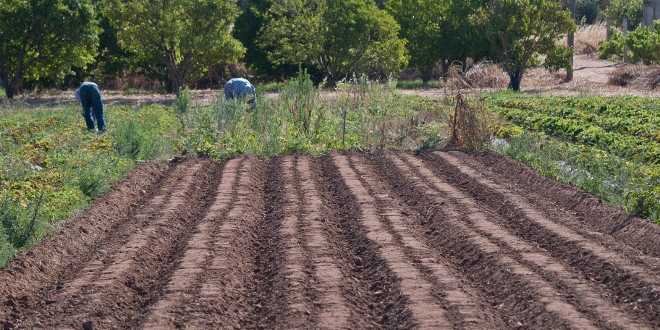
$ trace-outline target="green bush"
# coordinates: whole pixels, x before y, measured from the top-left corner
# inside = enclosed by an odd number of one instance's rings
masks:
[[[658,63],[660,60],[660,20],[656,20],[653,28],[649,27],[643,27],[630,32],[626,38],[619,32],[614,30],[612,34],[611,40],[601,43],[598,48],[598,54],[601,59],[612,59],[615,55],[619,58],[623,57],[624,46],[628,45],[629,57],[629,62],[634,63],[641,61],[646,64]]]
[[[5,193],[0,204],[0,222],[2,226],[1,230],[0,239],[0,258],[4,258],[9,254],[13,255],[14,252],[32,245],[46,233],[46,229],[41,219],[41,206],[44,199],[42,194],[30,204],[26,206],[22,205],[20,201],[11,197]]]
[[[660,59],[660,20],[656,20],[654,23],[654,27],[643,27],[629,33],[626,39],[626,43],[632,53],[631,60],[634,63],[641,60],[645,64],[659,63]]]
[[[605,11],[605,16],[611,17],[613,26],[621,27],[623,22],[623,18],[628,18],[629,29],[632,30],[636,29],[638,25],[640,25],[643,15],[643,0],[609,0],[609,4]]]
[[[167,136],[176,129],[177,121],[172,109],[163,106],[155,105],[144,107],[133,113],[118,120],[112,132],[112,145],[114,149],[119,155],[135,160],[150,160],[165,154],[165,150],[171,150],[174,143],[175,137]]]

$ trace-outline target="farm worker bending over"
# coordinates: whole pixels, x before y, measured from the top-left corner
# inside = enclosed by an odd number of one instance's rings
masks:
[[[94,131],[94,120],[95,118],[97,127],[100,132],[106,132],[106,126],[103,111],[103,104],[98,86],[92,82],[83,82],[79,88],[74,93],[77,100],[82,103],[82,107],[83,109],[82,114],[85,120],[88,131]]]
[[[242,99],[247,98],[250,105],[250,111],[254,111],[256,108],[256,94],[254,86],[247,80],[243,78],[233,78],[226,83],[224,87],[224,93],[226,100],[235,99]]]

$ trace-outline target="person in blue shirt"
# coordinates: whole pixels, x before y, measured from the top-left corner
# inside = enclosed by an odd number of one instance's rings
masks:
[[[247,99],[248,103],[250,107],[249,111],[254,111],[256,108],[256,94],[254,86],[247,80],[243,78],[232,78],[225,84],[224,89],[225,100],[236,99]]]
[[[95,120],[99,132],[106,132],[106,125],[103,110],[103,104],[98,86],[98,85],[92,82],[83,82],[80,86],[74,93],[76,98],[82,105],[82,112],[88,131],[94,131],[95,125]]]

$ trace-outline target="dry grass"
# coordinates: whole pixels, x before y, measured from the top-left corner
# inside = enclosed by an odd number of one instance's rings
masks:
[[[603,21],[592,25],[579,25],[575,35],[575,44],[574,48],[576,54],[595,55],[596,51],[600,42],[604,41],[606,38],[606,25]],[[567,45],[567,38],[565,37],[557,42],[562,45]]]
[[[504,88],[508,86],[509,78],[500,65],[497,65],[490,62],[479,62],[471,67],[464,75],[464,79],[474,88]]]
[[[653,90],[660,86],[660,66],[655,65],[653,66],[648,66],[641,64],[626,64],[618,67],[611,75],[608,83],[619,86],[629,86],[639,88],[644,88]]]

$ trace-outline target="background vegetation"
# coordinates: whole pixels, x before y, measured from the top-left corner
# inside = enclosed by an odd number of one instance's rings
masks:
[[[242,0],[166,1],[78,0],[36,1],[8,0],[0,3],[0,75],[7,97],[11,98],[24,87],[59,88],[76,86],[83,80],[93,80],[111,86],[117,86],[121,80],[146,79],[168,93],[177,93],[183,86],[218,86],[231,76],[253,76],[262,82],[281,81],[294,77],[300,65],[307,70],[315,84],[325,81],[332,85],[344,79],[365,76],[383,81],[404,69],[418,72],[425,83],[431,79],[434,68],[440,67],[445,75],[452,64],[466,65],[483,60],[502,64],[511,79],[509,86],[516,91],[527,68],[545,63],[550,70],[571,69],[570,50],[557,46],[557,41],[575,29],[576,23],[567,10],[567,1],[545,0],[443,0],[439,1],[397,0],[378,1],[370,0]],[[613,17],[616,27],[623,16],[628,17],[633,30],[639,25],[642,1],[622,0],[578,0],[576,16],[580,23],[606,17]],[[647,52],[654,52],[646,46],[639,46]]]

